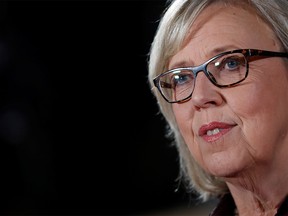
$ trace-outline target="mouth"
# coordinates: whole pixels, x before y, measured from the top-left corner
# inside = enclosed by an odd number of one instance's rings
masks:
[[[219,139],[225,135],[227,133],[234,127],[237,125],[235,124],[231,124],[220,122],[212,122],[208,124],[206,124],[201,126],[198,133],[200,137],[202,137],[205,141],[209,142],[213,142]]]

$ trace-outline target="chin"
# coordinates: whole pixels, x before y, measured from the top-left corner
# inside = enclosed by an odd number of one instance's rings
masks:
[[[212,158],[208,158],[205,162],[206,171],[214,176],[224,178],[231,178],[239,176],[244,171],[247,169],[247,166],[251,166],[247,162],[248,160],[236,158],[231,159],[231,156],[229,161],[229,157],[223,157],[221,158]]]

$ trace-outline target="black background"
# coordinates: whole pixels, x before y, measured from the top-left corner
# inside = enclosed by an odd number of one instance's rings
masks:
[[[0,1],[0,88],[1,104],[0,108],[1,174],[1,214],[48,214],[57,215],[61,214],[124,215],[148,213],[189,203],[189,199],[182,186],[177,193],[178,164],[176,150],[164,136],[165,123],[157,113],[158,109],[147,82],[147,56],[160,16],[166,5],[166,1],[98,1]]]

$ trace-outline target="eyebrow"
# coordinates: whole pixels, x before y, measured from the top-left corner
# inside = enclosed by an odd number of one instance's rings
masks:
[[[188,61],[183,60],[178,62],[177,62],[174,64],[173,64],[171,68],[169,66],[169,70],[176,69],[176,68],[189,67],[194,65],[193,61]],[[189,62],[189,64],[187,63]]]

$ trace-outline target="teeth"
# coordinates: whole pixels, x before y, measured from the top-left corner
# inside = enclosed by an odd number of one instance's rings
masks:
[[[218,128],[216,128],[212,130],[208,130],[207,133],[208,136],[214,135],[220,132],[220,129]]]

